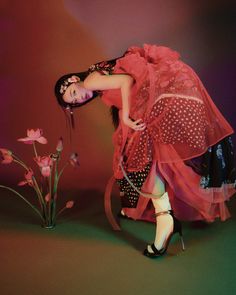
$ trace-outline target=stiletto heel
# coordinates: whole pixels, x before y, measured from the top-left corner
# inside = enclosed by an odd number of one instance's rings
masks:
[[[175,233],[179,233],[179,235],[181,243],[182,248],[183,252],[185,250],[185,246],[183,238],[182,227],[182,226],[181,222],[177,219],[175,217],[172,210],[170,210],[170,214],[173,218],[174,222],[174,227],[173,234]]]
[[[156,217],[161,216],[159,215],[169,214],[172,216],[173,220],[173,231],[171,232],[166,240],[165,244],[160,250],[156,249],[155,245],[153,243],[151,246],[153,253],[149,252],[147,248],[144,250],[143,254],[148,257],[151,258],[159,257],[164,255],[167,251],[171,240],[174,234],[177,233],[179,234],[181,242],[182,249],[183,251],[185,250],[185,246],[183,238],[182,230],[182,226],[181,222],[177,219],[175,217],[172,210],[167,210],[169,211],[163,211],[155,214]]]
[[[183,251],[185,251],[185,246],[184,242],[183,237],[181,234],[180,236],[182,248]]]

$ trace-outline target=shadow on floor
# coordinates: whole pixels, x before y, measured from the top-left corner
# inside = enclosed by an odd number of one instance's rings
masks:
[[[58,217],[56,227],[52,230],[45,230],[40,225],[41,221],[35,214],[30,207],[15,195],[7,191],[1,190],[1,197],[0,221],[3,229],[10,229],[20,231],[32,231],[38,234],[58,236],[63,236],[69,239],[82,239],[84,238],[93,240],[96,239],[109,241],[111,243],[123,243],[128,244],[138,251],[142,251],[148,242],[150,242],[154,239],[155,228],[154,224],[141,221],[135,222],[131,220],[120,219],[122,231],[117,232],[113,231],[105,216],[103,204],[103,193],[95,190],[85,190],[75,191],[69,190],[61,191],[58,198],[57,207],[62,208],[68,200],[75,200],[73,208],[64,211],[62,215]],[[186,242],[191,246],[191,242],[195,244],[204,240],[211,239],[211,235],[218,234],[225,230],[220,221],[217,221],[211,224],[207,224],[203,222],[196,222],[192,223],[186,222],[183,223]],[[118,196],[114,195],[112,199],[112,205],[115,217],[120,210],[120,204]],[[236,197],[230,203],[230,208],[233,216],[226,224],[235,223],[236,209]],[[35,202],[35,196],[28,190],[29,201]],[[176,236],[173,240],[179,240]]]

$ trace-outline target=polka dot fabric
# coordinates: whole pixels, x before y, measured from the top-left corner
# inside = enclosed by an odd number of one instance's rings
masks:
[[[233,130],[217,108],[195,72],[187,65],[179,59],[179,54],[167,47],[144,44],[143,48],[131,47],[123,57],[117,60],[113,73],[118,74],[128,74],[134,78],[135,82],[131,90],[130,101],[130,118],[134,120],[141,119],[146,125],[146,129],[140,132],[132,130],[122,122],[122,107],[121,94],[115,90],[104,91],[102,98],[106,104],[115,106],[120,109],[120,123],[113,136],[114,150],[113,166],[114,176],[118,181],[121,191],[122,206],[126,215],[135,219],[152,220],[154,210],[150,206],[150,199],[139,196],[128,183],[124,176],[120,166],[121,162],[132,183],[141,191],[152,194],[155,179],[158,174],[165,183],[165,188],[168,193],[173,210],[178,218],[184,220],[206,220],[210,222],[219,217],[225,221],[230,215],[224,202],[236,192],[231,183],[226,183],[219,188],[210,187],[206,189],[200,188],[201,176],[197,174],[191,166],[185,164],[189,160],[200,157],[223,139],[232,134]]]
[[[117,182],[119,186],[121,194],[121,201],[122,207],[131,208],[135,208],[137,205],[137,201],[138,203],[139,196],[138,192],[133,189],[125,178],[118,180],[117,181]],[[144,169],[137,172],[132,172],[127,175],[129,179],[134,185],[136,188],[140,190],[144,182],[145,181],[150,169],[150,164],[148,164]]]
[[[190,99],[172,98],[164,98],[156,103],[151,112],[148,122],[150,125],[149,129],[153,136],[154,141],[159,141],[164,144],[168,144],[185,143],[194,148],[204,149],[205,145],[205,138],[206,122],[205,109],[203,104],[199,102]],[[158,118],[163,112],[162,118],[156,122],[156,118]],[[158,124],[159,133],[157,130],[158,129],[154,127]]]
[[[114,73],[128,73],[136,80],[131,93],[130,104],[130,116],[133,120],[142,119],[146,124],[146,129],[141,132],[136,132],[129,130],[121,123],[114,135],[113,140],[115,148],[114,159],[114,171],[118,178],[122,176],[119,165],[120,158],[125,156],[126,160],[124,166],[128,172],[139,171],[145,168],[150,161],[157,161],[163,163],[171,163],[193,158],[203,154],[212,145],[233,132],[231,127],[221,114],[214,104],[198,77],[192,69],[181,61],[177,53],[167,48],[155,46],[147,45],[142,49],[132,47],[125,56],[117,61],[114,69]],[[109,94],[112,105],[112,90]],[[152,51],[152,57],[148,56]]]

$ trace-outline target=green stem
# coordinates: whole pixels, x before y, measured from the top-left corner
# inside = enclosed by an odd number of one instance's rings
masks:
[[[15,155],[13,155],[14,159],[14,162],[18,163],[18,164],[28,171],[30,170],[30,168],[26,166],[26,164]],[[41,202],[37,188],[34,186],[33,187],[37,195],[40,207],[41,207],[41,210],[43,210],[42,204]],[[38,184],[37,183],[37,182],[35,178],[34,179],[34,183]]]
[[[54,180],[53,193],[52,191],[53,196],[52,213],[52,218],[54,221],[56,214],[56,199],[55,201],[57,191],[58,183],[58,162],[59,157],[57,158],[54,168]],[[59,156],[60,153],[61,152],[58,152],[58,156]]]
[[[54,191],[53,189],[54,196],[55,196],[60,178],[64,171],[64,170],[69,164],[68,162],[64,165],[60,172],[58,174],[58,159],[55,166],[55,170],[54,187]],[[67,207],[62,208],[56,215],[56,206],[54,206],[54,210],[53,214],[55,219],[56,219],[58,215],[62,213],[66,208]]]
[[[32,178],[35,185],[35,189],[37,193],[39,200],[41,203],[41,204],[43,211],[44,216],[46,219],[46,211],[45,202],[43,198],[42,194],[39,188],[36,178],[33,176]]]
[[[39,203],[41,209],[43,212],[43,205],[41,200],[40,197],[41,193],[40,195],[41,190],[40,193],[36,187],[36,185],[33,186],[33,187],[36,193]],[[35,185],[36,180],[36,178],[35,181],[33,181]]]
[[[57,218],[59,215],[60,214],[67,209],[66,206],[62,208],[56,215]]]
[[[57,193],[58,179],[58,159],[57,159],[55,164],[54,171],[54,182],[53,191],[53,195],[55,195],[56,191]]]
[[[36,148],[35,142],[33,142],[33,143],[34,152],[37,159],[38,156]]]
[[[14,154],[11,154],[13,155],[11,156],[19,162],[26,167],[27,167],[25,163],[18,157]]]
[[[14,159],[13,161],[20,165],[21,166],[28,171],[29,171],[29,169],[22,161]]]
[[[53,167],[52,167],[50,172],[49,181],[49,194],[50,196],[48,206],[48,223],[50,223],[50,225],[52,221],[51,218],[52,202],[52,171]]]
[[[57,183],[58,183],[61,176],[64,171],[64,169],[69,165],[68,161],[61,170],[58,175]]]
[[[9,187],[1,185],[0,184],[0,188],[4,188],[8,190],[9,190],[17,195],[27,203],[40,217],[43,221],[44,221],[43,217],[37,208],[36,208],[26,199],[19,193],[13,189]]]
[[[21,161],[21,160],[14,156],[17,160],[14,159],[14,162],[18,163],[20,165],[28,171],[29,171],[29,168],[24,164],[25,163]],[[38,191],[34,185],[33,187],[37,195],[39,202],[39,204],[42,210],[42,206],[39,196]],[[36,178],[35,181],[36,183]]]

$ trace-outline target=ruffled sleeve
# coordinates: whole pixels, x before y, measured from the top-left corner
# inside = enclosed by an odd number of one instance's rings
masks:
[[[147,44],[144,44],[143,49],[144,47],[144,56],[145,58],[148,62],[156,64],[165,59],[166,59],[173,60],[171,61],[177,60],[180,58],[180,54],[176,51],[164,46],[159,46]]]
[[[133,77],[135,81],[134,86],[132,90],[134,95],[143,85],[146,80],[150,85],[150,96],[154,95],[153,91],[154,87],[154,78],[153,65],[161,64],[164,60],[168,60],[172,63],[177,60],[178,60],[180,56],[178,52],[174,51],[168,47],[144,44],[143,48],[134,46],[129,48],[125,53],[123,57],[117,59],[114,69],[113,74],[127,74]],[[114,105],[120,109],[122,107],[120,90],[108,90],[103,92],[102,99],[105,104],[109,105]],[[152,99],[149,100],[152,101]]]
[[[116,60],[116,64],[114,68],[113,74],[127,74],[133,77],[136,83],[135,84],[135,89],[143,79],[148,73],[147,71],[146,62],[143,56],[144,52],[142,48],[136,47],[130,47],[126,52],[124,56]],[[120,89],[113,89],[111,90],[107,90],[103,91],[102,98],[101,96],[103,102],[107,105],[109,106],[113,105],[120,109],[122,108],[121,92]]]
[[[115,74],[128,74],[132,76],[136,82],[143,79],[147,73],[147,63],[144,57],[141,55],[142,51],[137,49],[135,51],[133,47],[132,50],[128,50],[123,58],[117,60],[116,65],[114,71]]]

